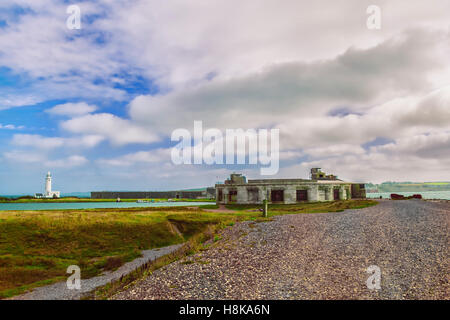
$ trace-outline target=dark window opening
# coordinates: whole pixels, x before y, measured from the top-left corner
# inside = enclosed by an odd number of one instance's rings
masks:
[[[237,191],[229,191],[229,193],[228,198],[229,202],[236,202],[237,198]]]
[[[297,190],[296,193],[296,200],[299,201],[307,201],[307,190]]]
[[[334,189],[333,192],[334,196],[334,200],[339,200],[340,198],[340,194],[339,189]]]
[[[220,188],[218,191],[218,200],[221,201],[223,200],[223,192]]]
[[[271,193],[271,201],[274,202],[283,202],[284,200],[284,190],[272,190]]]

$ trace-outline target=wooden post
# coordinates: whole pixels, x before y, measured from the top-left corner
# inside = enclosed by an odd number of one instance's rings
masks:
[[[266,219],[268,215],[268,202],[269,196],[269,192],[267,189],[266,199],[263,200],[263,215]]]

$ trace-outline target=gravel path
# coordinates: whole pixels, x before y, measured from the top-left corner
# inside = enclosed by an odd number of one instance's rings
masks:
[[[69,290],[67,287],[66,282],[60,282],[50,285],[37,288],[30,292],[11,298],[15,300],[76,300],[81,298],[86,294],[99,287],[107,284],[112,281],[117,280],[121,277],[135,270],[139,267],[150,261],[173,252],[182,246],[181,244],[155,249],[142,251],[143,256],[125,264],[113,272],[106,272],[102,275],[88,279],[81,279],[81,290]]]
[[[162,268],[123,292],[117,294],[113,299],[450,299],[449,272],[449,252],[450,202],[432,202],[417,200],[393,201],[386,200],[373,207],[336,213],[286,215],[275,217],[274,221],[263,223],[242,222],[223,231],[221,240],[216,242],[207,250]],[[381,269],[381,290],[368,290],[366,283],[368,278],[367,267],[375,265]]]

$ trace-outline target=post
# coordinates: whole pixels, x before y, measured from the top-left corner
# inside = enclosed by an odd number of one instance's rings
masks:
[[[267,189],[266,199],[263,200],[263,215],[266,219],[268,215],[268,204],[269,192]]]

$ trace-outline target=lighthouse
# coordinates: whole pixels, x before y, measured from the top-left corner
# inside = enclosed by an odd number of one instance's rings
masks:
[[[52,177],[50,171],[47,174],[45,184],[45,193],[46,195],[50,195],[52,192]]]
[[[35,198],[60,198],[60,192],[58,191],[52,191],[52,176],[50,172],[51,171],[49,171],[46,176],[45,181],[45,191],[42,195],[42,193],[37,193],[35,194]]]

